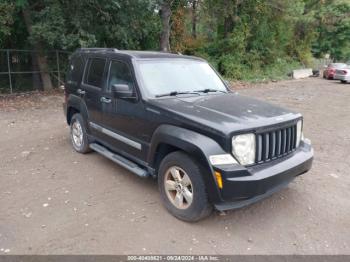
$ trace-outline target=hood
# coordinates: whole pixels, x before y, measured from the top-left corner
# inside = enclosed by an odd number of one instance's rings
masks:
[[[179,120],[185,121],[190,124],[206,126],[226,134],[233,132],[257,128],[289,121],[301,117],[301,115],[280,107],[235,93],[227,94],[214,94],[195,96],[181,96],[150,100],[150,104],[154,106],[170,112],[176,115]]]

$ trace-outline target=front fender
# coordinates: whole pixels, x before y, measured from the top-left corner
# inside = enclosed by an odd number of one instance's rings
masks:
[[[208,137],[193,131],[179,127],[170,125],[162,125],[157,128],[152,137],[150,150],[148,156],[148,162],[153,167],[155,167],[157,149],[160,144],[166,144],[181,149],[199,162],[204,169],[203,178],[205,182],[209,199],[214,202],[220,199],[220,193],[214,177],[214,171],[209,161],[209,155],[226,154],[226,153],[216,141]]]

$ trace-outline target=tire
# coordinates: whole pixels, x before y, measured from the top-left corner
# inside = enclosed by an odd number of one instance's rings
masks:
[[[213,209],[212,205],[209,203],[205,185],[202,175],[202,168],[197,162],[185,153],[180,151],[176,151],[166,156],[161,162],[158,173],[158,185],[160,193],[164,206],[172,215],[181,220],[189,222],[194,222],[202,219],[210,215]],[[182,201],[180,196],[175,201],[177,195],[182,195]],[[178,177],[179,174],[181,179],[176,180],[175,177]],[[190,202],[186,200],[190,198]],[[190,196],[192,196],[192,201],[190,197]]]
[[[347,83],[347,81],[345,80],[341,80],[341,83]]]
[[[82,116],[78,113],[77,113],[72,116],[70,124],[70,133],[71,141],[72,145],[75,150],[76,151],[83,154],[87,153],[91,151],[86,130],[85,122]],[[79,140],[78,138],[79,135]]]

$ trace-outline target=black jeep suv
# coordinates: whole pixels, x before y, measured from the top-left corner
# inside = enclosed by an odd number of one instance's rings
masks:
[[[312,167],[313,151],[309,140],[303,138],[302,131],[303,121],[301,115],[282,108],[240,95],[230,90],[225,82],[206,61],[199,58],[158,52],[120,51],[116,49],[87,48],[77,50],[71,57],[65,87],[65,101],[64,106],[67,122],[71,128],[71,139],[74,149],[81,153],[87,153],[92,149],[141,177],[153,177],[158,179],[159,190],[165,206],[171,214],[182,220],[195,221],[209,215],[213,208],[224,210],[241,207],[261,199],[284,187],[297,176],[303,174]]]

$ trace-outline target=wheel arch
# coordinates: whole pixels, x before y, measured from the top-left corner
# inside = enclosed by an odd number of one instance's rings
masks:
[[[67,108],[67,117],[66,115],[67,124],[69,125],[71,124],[71,120],[74,114],[79,113],[80,113],[79,109],[75,108],[77,107],[71,106]]]
[[[67,109],[66,120],[68,125],[70,125],[71,120],[72,116],[76,113],[80,113],[82,116],[85,122],[86,128],[89,129],[88,121],[89,117],[88,116],[88,112],[87,107],[84,101],[79,97],[74,95],[70,95],[68,98],[67,105]]]
[[[160,163],[165,156],[173,152],[178,151],[183,151],[183,149],[177,146],[164,142],[160,142],[157,146],[156,151],[155,149],[155,154],[152,160],[153,160],[151,163],[157,174]]]
[[[175,151],[183,151],[196,160],[196,162],[202,166],[204,170],[202,175],[205,182],[209,198],[213,201],[221,197],[215,181],[213,173],[213,169],[209,161],[209,156],[216,154],[225,154],[225,152],[217,142],[210,138],[194,131],[171,125],[162,125],[157,128],[152,137],[151,144],[147,160],[151,167],[155,169],[155,175],[157,175],[159,165],[163,158],[168,154]]]

